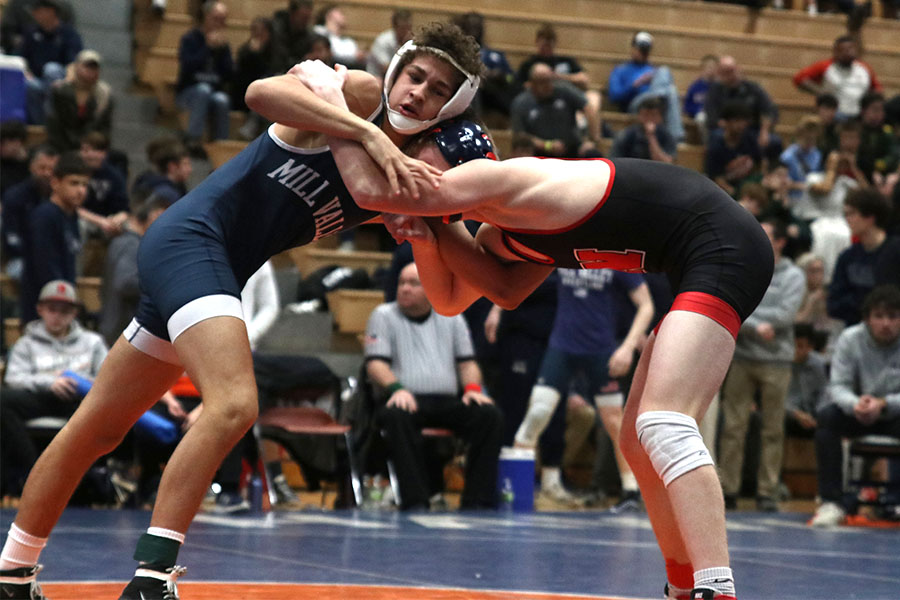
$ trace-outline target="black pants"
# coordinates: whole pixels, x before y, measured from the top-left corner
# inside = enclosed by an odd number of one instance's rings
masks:
[[[817,427],[815,435],[818,475],[819,494],[823,501],[840,503],[843,495],[842,482],[842,437],[855,437],[872,434],[900,437],[900,416],[889,419],[880,419],[872,425],[863,425],[854,416],[848,415],[835,404],[830,404],[817,411]]]
[[[0,452],[2,452],[2,462],[4,493],[18,496],[26,478],[38,457],[38,450],[33,439],[26,428],[26,422],[32,419],[46,416],[69,418],[78,406],[78,401],[63,401],[49,391],[33,391],[3,386],[0,404]]]
[[[421,429],[427,427],[448,428],[467,443],[465,486],[461,500],[461,508],[495,508],[497,504],[497,468],[503,433],[503,416],[495,405],[464,404],[456,396],[430,395],[416,395],[418,410],[414,414],[395,407],[382,406],[377,413],[378,426],[385,432],[389,455],[394,465],[399,483],[402,508],[427,507],[431,495]]]

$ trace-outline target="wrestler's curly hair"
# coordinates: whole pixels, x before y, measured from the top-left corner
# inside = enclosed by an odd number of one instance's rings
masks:
[[[451,23],[433,22],[422,27],[414,36],[413,41],[418,48],[414,51],[403,56],[396,71],[397,74],[417,56],[428,53],[428,50],[421,47],[435,48],[445,52],[449,55],[468,73],[479,76],[483,74],[484,66],[480,57],[480,47],[473,37],[465,33],[457,26]]]

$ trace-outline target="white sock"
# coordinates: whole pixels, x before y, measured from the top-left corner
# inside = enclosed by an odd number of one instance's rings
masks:
[[[625,492],[633,492],[640,491],[635,477],[632,472],[627,472],[622,474],[621,475],[621,480],[622,490]]]
[[[545,490],[554,487],[562,487],[561,472],[559,467],[542,467],[541,488]]]
[[[695,571],[694,576],[694,585],[696,589],[702,587],[711,589],[720,594],[735,596],[736,594],[732,570],[727,567],[715,567]]]
[[[0,555],[0,570],[5,570],[31,566],[36,564],[40,554],[47,542],[47,538],[41,538],[28,534],[13,523],[10,528],[8,537]]]
[[[173,540],[183,544],[185,539],[185,534],[172,530],[156,527],[148,527],[147,533],[155,536]]]

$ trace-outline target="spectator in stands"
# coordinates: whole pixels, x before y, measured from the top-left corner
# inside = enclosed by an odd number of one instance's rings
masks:
[[[2,250],[6,265],[5,272],[16,280],[21,277],[23,266],[22,262],[27,245],[27,239],[29,234],[28,221],[30,211],[50,196],[50,181],[59,156],[56,150],[48,144],[42,144],[31,149],[28,164],[30,174],[27,179],[11,187],[2,195],[2,222],[0,222],[0,237],[2,237]]]
[[[828,380],[826,369],[826,362],[823,356],[814,350],[816,334],[811,324],[797,322],[794,326],[794,356],[791,368],[791,377],[787,395],[785,428],[786,436],[812,438],[817,424],[816,414],[825,399]]]
[[[684,114],[691,118],[696,120],[701,126],[705,120],[705,113],[703,112],[706,96],[715,76],[718,65],[719,57],[709,54],[702,57],[700,61],[700,73],[698,77],[689,87],[684,97],[683,110]]]
[[[16,52],[26,60],[29,72],[27,79],[27,110],[29,124],[44,124],[46,119],[46,104],[50,87],[55,82],[65,77],[66,65],[72,62],[83,47],[81,37],[72,25],[62,21],[57,0],[35,0],[32,6],[32,14],[35,24],[26,28],[19,46]]]
[[[627,127],[616,136],[611,152],[612,157],[621,157],[638,158],[673,163],[677,152],[677,142],[663,126],[663,102],[657,97],[647,97],[641,103],[638,109],[637,118],[638,122]]]
[[[378,34],[372,44],[366,62],[366,71],[379,78],[383,79],[389,63],[400,46],[412,39],[412,13],[406,9],[396,9],[392,15],[391,20],[391,28]]]
[[[813,329],[816,336],[813,340],[817,348],[824,347],[829,338],[836,328],[837,323],[827,313],[827,299],[828,291],[825,281],[825,262],[821,257],[809,251],[797,258],[796,263],[804,272],[806,279],[806,289],[802,301],[795,318],[796,323],[810,325]]]
[[[351,69],[356,68],[364,68],[366,61],[366,52],[360,48],[357,42],[351,37],[345,35],[346,29],[346,17],[342,9],[337,4],[327,4],[318,12],[317,23],[313,28],[314,33],[325,36],[329,39],[332,54],[336,62],[344,65]]]
[[[567,81],[584,91],[588,90],[590,82],[589,77],[575,57],[556,54],[555,49],[557,41],[557,35],[555,29],[551,24],[545,23],[537,30],[535,40],[536,52],[521,63],[517,72],[517,79],[523,84],[530,80],[533,66],[538,62],[549,66],[556,79]]]
[[[285,59],[277,55],[278,48],[273,41],[273,25],[271,20],[264,17],[257,17],[251,23],[249,40],[238,49],[234,75],[231,88],[231,105],[233,109],[246,113],[246,120],[238,132],[246,140],[254,139],[266,126],[266,120],[248,108],[244,99],[247,88],[252,81],[281,73]]]
[[[859,50],[857,40],[852,35],[842,35],[834,40],[831,58],[819,61],[802,69],[795,74],[793,80],[795,85],[800,89],[816,95],[826,92],[833,94],[838,100],[838,113],[841,120],[859,115],[860,110],[860,101],[865,94],[870,91],[882,92],[882,87],[871,67],[857,58]]]
[[[800,196],[807,186],[807,176],[811,173],[823,171],[823,164],[822,153],[816,145],[821,135],[821,128],[818,118],[813,116],[804,116],[796,126],[794,134],[795,141],[784,150],[780,157],[780,162],[787,167],[792,184],[788,194],[792,199]]]
[[[511,108],[511,127],[514,134],[529,134],[536,155],[571,158],[600,156],[596,146],[599,141],[599,115],[589,104],[585,95],[576,87],[557,81],[551,67],[542,62],[535,62],[532,67],[525,90],[516,97]],[[589,137],[585,140],[579,128],[577,115],[581,111],[588,122]]]
[[[377,420],[385,431],[389,454],[394,464],[399,482],[401,509],[428,508],[430,497],[439,490],[429,489],[420,429],[424,427],[442,427],[451,429],[469,445],[466,463],[465,486],[461,500],[461,508],[494,508],[497,504],[497,467],[503,432],[502,415],[482,388],[481,372],[474,358],[470,335],[462,316],[444,317],[433,311],[421,285],[415,263],[410,263],[401,272],[396,302],[381,305],[374,310],[367,325],[365,350],[367,375],[382,390],[385,403],[378,411]]]
[[[167,201],[169,206],[187,193],[187,183],[193,171],[193,163],[185,145],[173,138],[153,148],[151,154],[153,169],[148,171],[135,181],[132,191],[137,200],[146,198],[153,194]]]
[[[731,100],[717,114],[719,128],[711,132],[705,159],[705,173],[729,194],[734,195],[739,191],[743,182],[749,179],[758,179],[762,157],[757,136],[749,129],[751,120],[750,110],[741,100]]]
[[[829,390],[830,401],[817,412],[816,447],[820,505],[810,524],[817,527],[828,527],[842,524],[848,508],[843,505],[842,472],[843,455],[842,438],[872,434],[900,436],[900,375],[896,366],[900,360],[900,289],[895,286],[882,286],[872,290],[866,298],[862,308],[863,321],[844,330],[837,340],[831,362]]]
[[[43,202],[31,210],[28,219],[28,232],[25,239],[23,276],[20,285],[20,300],[23,324],[36,318],[36,306],[40,290],[47,282],[60,279],[72,282],[76,281],[76,260],[81,250],[81,241],[77,212],[85,200],[88,190],[91,170],[77,153],[71,152],[59,157],[50,180],[51,191],[48,202]]]
[[[112,346],[136,313],[140,292],[138,282],[137,259],[137,251],[140,241],[147,229],[169,205],[168,199],[153,193],[149,198],[139,203],[129,215],[123,226],[123,233],[110,242],[104,267],[101,293],[102,305],[98,329],[108,346]]]
[[[145,157],[150,166],[136,176],[132,184],[131,193],[132,197],[138,200],[146,199],[152,191],[153,186],[160,176],[165,172],[158,167],[160,153],[171,144],[179,144],[179,138],[175,135],[164,134],[153,138],[145,145]]]
[[[886,198],[873,188],[860,188],[849,192],[844,202],[844,215],[849,226],[852,237],[858,241],[842,252],[838,258],[831,280],[827,301],[828,314],[850,326],[860,322],[863,301],[876,284],[876,273],[881,257],[881,251],[887,238],[885,227],[889,217],[891,208]]]
[[[612,440],[623,489],[620,505],[621,510],[640,508],[640,496],[637,483],[628,464],[619,450],[618,440],[623,414],[624,398],[617,388],[611,393],[607,386],[612,379],[627,374],[631,367],[635,352],[653,316],[653,302],[643,276],[609,270],[593,270],[559,269],[558,307],[548,346],[542,361],[537,382],[530,395],[527,412],[515,436],[516,447],[534,448],[540,436],[542,470],[541,493],[557,501],[571,500],[571,496],[563,485],[560,471],[566,415],[566,403],[560,404],[560,399],[566,396],[574,376],[580,374],[587,378],[586,396],[595,402],[605,428]],[[618,290],[626,294],[637,309],[625,339],[617,346],[613,295]]]
[[[304,55],[303,60],[319,60],[328,65],[333,67],[335,61],[331,49],[331,44],[328,37],[316,34],[314,34],[310,41],[307,53]]]
[[[93,131],[99,131],[108,138],[111,133],[113,106],[112,92],[108,83],[100,79],[101,56],[94,50],[82,50],[76,57],[70,69],[70,74],[64,82],[53,87],[50,94],[50,109],[47,119],[47,129],[49,141],[61,152],[78,149],[83,136]]]
[[[896,170],[900,161],[900,141],[896,138],[892,127],[885,122],[885,101],[883,95],[877,92],[869,92],[863,96],[860,102],[861,139],[857,162],[860,169],[869,181],[874,183],[876,173],[881,177]]]
[[[778,119],[778,109],[767,92],[756,82],[745,79],[734,57],[730,56],[722,56],[719,61],[715,80],[708,91],[704,107],[707,128],[710,132],[717,127],[727,102],[740,101],[748,108],[750,115],[750,127],[764,156],[775,163],[782,150],[782,140],[773,130]]]
[[[311,22],[313,11],[313,2],[309,0],[289,0],[287,9],[276,11],[273,16],[273,42],[277,48],[276,53],[284,61],[278,70],[284,72],[288,70],[295,64],[301,62],[308,51],[312,36]]]
[[[782,254],[792,259],[809,250],[812,243],[812,233],[807,222],[797,217],[792,210],[793,202],[790,194],[795,185],[791,179],[786,166],[779,165],[764,175],[762,179],[762,185],[769,197],[768,205],[762,217],[775,217],[781,220],[786,224],[788,233],[788,240]],[[746,182],[742,188],[750,184]]]
[[[664,102],[665,126],[676,141],[681,141],[685,135],[681,117],[679,97],[669,67],[650,64],[650,54],[653,43],[653,36],[645,31],[639,31],[633,36],[631,44],[631,60],[615,66],[609,76],[608,91],[610,100],[618,104],[621,109],[631,113],[636,113],[641,102],[647,97],[658,97]]]
[[[15,120],[10,120],[0,124],[0,196],[1,198],[7,189],[29,178],[29,169],[28,152],[26,148],[27,130],[23,122]]]
[[[760,303],[742,325],[737,340],[734,358],[722,388],[722,405],[724,420],[720,437],[719,470],[727,509],[735,509],[740,488],[746,436],[755,395],[759,393],[759,409],[762,417],[761,432],[761,456],[757,479],[757,509],[768,512],[777,511],[776,496],[780,475],[784,442],[784,420],[785,406],[791,375],[791,364],[794,354],[793,324],[805,289],[804,273],[790,259],[781,255],[788,237],[784,222],[770,218],[761,223],[771,242],[775,257],[775,268],[771,283]]]
[[[770,201],[769,192],[761,183],[751,182],[746,182],[741,185],[740,192],[737,199],[739,204],[742,206],[756,218],[760,219],[766,214]]]
[[[480,46],[481,59],[484,66],[484,70],[477,98],[479,110],[495,110],[504,115],[509,115],[512,102],[521,89],[521,85],[516,78],[504,52],[488,46],[484,39],[484,16],[477,12],[470,12],[454,17],[453,22],[467,34],[472,36]]]
[[[819,119],[821,127],[821,131],[820,138],[817,144],[823,156],[827,156],[830,152],[838,147],[839,143],[837,128],[838,122],[837,118],[838,100],[834,95],[826,92],[816,96],[816,115]]]
[[[190,112],[186,138],[193,151],[199,153],[198,146],[206,128],[207,119],[213,119],[212,140],[228,138],[230,100],[226,91],[233,74],[233,61],[226,35],[227,8],[224,2],[208,0],[202,5],[202,19],[199,26],[192,29],[181,37],[178,54],[179,70],[176,86],[176,101],[180,108]]]
[[[867,187],[870,183],[858,166],[859,160],[858,156],[861,143],[861,123],[855,119],[841,122],[837,125],[836,129],[838,136],[838,146],[828,154],[825,160],[825,175],[823,179],[816,181],[810,186],[810,190],[817,194],[829,194],[839,183],[839,179],[843,177],[849,180],[850,187]],[[842,204],[844,191],[840,198]]]
[[[4,3],[2,18],[0,18],[0,47],[5,54],[15,54],[15,50],[20,46],[25,32],[30,26],[34,25],[33,8],[34,0],[9,0]],[[70,0],[56,0],[60,19],[63,23],[74,24],[73,11]]]
[[[19,497],[24,481],[38,457],[34,443],[27,431],[26,422],[34,418],[50,416],[68,418],[72,415],[84,393],[79,391],[79,381],[70,374],[90,380],[95,377],[107,353],[107,348],[99,334],[85,330],[76,319],[79,307],[74,286],[67,280],[52,280],[41,287],[34,309],[41,318],[26,325],[23,336],[11,347],[2,392],[3,401],[0,405],[0,438],[2,446],[4,481],[9,487],[4,489],[5,494]]]
[[[82,159],[91,172],[87,197],[78,211],[78,215],[84,227],[85,238],[80,261],[80,273],[87,276],[96,276],[102,272],[105,252],[110,239],[122,233],[122,227],[128,216],[129,204],[124,176],[109,162],[109,138],[100,132],[90,132],[82,138],[80,154]]]

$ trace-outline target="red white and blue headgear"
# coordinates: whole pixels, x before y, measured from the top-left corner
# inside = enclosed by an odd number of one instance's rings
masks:
[[[459,119],[443,123],[432,130],[430,135],[446,160],[451,167],[457,166],[474,159],[484,158],[498,160],[492,141],[482,127],[476,123],[465,119]]]

